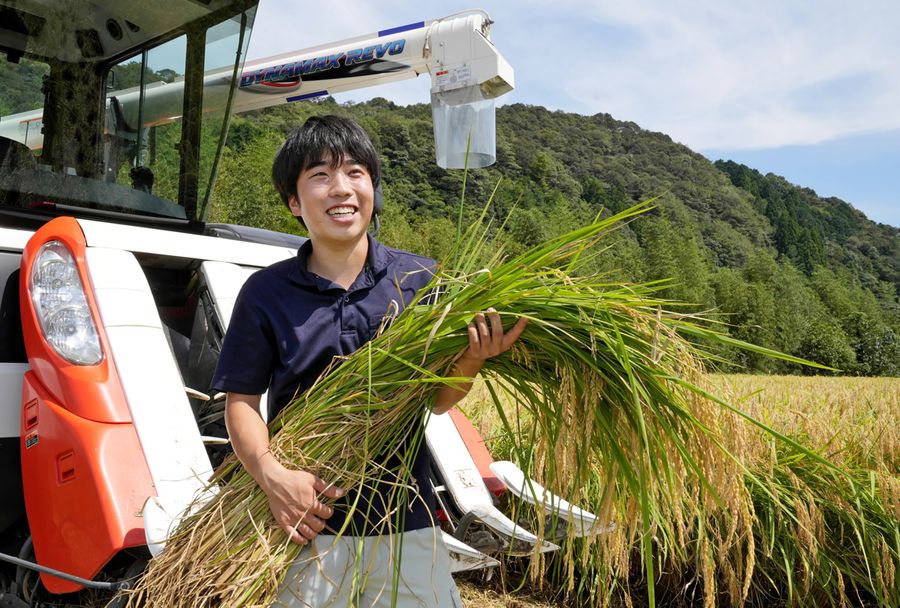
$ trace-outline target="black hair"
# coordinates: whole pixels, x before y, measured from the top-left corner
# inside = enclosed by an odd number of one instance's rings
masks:
[[[285,205],[289,205],[290,198],[297,196],[297,180],[301,172],[325,158],[329,158],[333,167],[337,167],[347,159],[353,159],[365,167],[370,175],[375,189],[380,186],[381,176],[380,160],[368,135],[360,125],[351,119],[335,115],[311,116],[304,124],[293,131],[279,149],[273,162],[272,179]]]

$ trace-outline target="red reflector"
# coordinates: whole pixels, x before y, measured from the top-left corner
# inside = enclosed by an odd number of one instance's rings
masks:
[[[59,483],[64,483],[71,480],[75,477],[75,463],[74,452],[70,450],[58,456],[57,462],[58,474],[58,479]]]
[[[24,423],[26,431],[36,426],[38,422],[38,404],[37,400],[31,400],[24,406]]]

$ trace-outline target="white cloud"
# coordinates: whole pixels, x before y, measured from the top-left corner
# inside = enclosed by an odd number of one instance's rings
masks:
[[[900,43],[895,35],[900,19],[900,4],[881,2],[858,3],[836,2],[799,3],[774,1],[749,3],[739,7],[734,3],[677,1],[668,3],[643,0],[626,3],[566,3],[568,10],[581,10],[598,29],[611,26],[630,32],[628,49],[618,49],[611,60],[599,55],[590,73],[564,75],[567,93],[589,111],[607,111],[620,118],[631,119],[647,128],[664,131],[694,148],[757,148],[814,143],[853,133],[900,127],[900,64],[895,59],[900,53]]]

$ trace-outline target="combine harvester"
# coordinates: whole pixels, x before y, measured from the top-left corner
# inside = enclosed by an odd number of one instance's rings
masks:
[[[243,62],[257,3],[253,0],[74,0],[63,2],[0,0],[0,86],[6,95],[0,129],[0,608],[82,605],[85,588],[118,589],[164,547],[167,533],[205,485],[223,449],[223,395],[210,393],[209,384],[236,294],[250,272],[295,254],[302,238],[245,227],[203,222],[231,114],[430,73],[437,163],[450,169],[463,167],[471,133],[470,167],[486,166],[494,161],[494,99],[513,88],[513,71],[489,40],[491,20],[479,11],[400,27],[314,49],[250,63]],[[569,522],[579,535],[598,532],[595,518],[531,483],[513,463],[494,463],[464,416],[432,416],[426,435],[436,463],[434,480],[455,570],[487,568],[505,555],[555,550],[552,538],[542,542],[494,508],[494,494],[507,490],[543,508],[551,520]]]

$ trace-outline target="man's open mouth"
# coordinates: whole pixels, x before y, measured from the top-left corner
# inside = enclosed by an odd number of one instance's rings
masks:
[[[332,217],[348,217],[354,214],[358,210],[354,207],[348,206],[343,206],[337,207],[327,210],[327,214]]]

